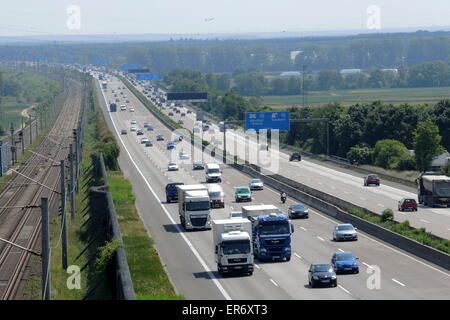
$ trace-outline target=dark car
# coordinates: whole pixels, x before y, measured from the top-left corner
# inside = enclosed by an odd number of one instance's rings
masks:
[[[335,287],[337,286],[337,277],[333,267],[331,264],[311,264],[308,274],[308,281],[310,286],[314,288],[318,285],[325,285]]]
[[[141,130],[137,130],[137,135],[144,135],[144,131],[140,129]]]
[[[122,135],[126,135],[127,134],[127,130],[126,129],[122,129],[121,132]]]
[[[296,160],[301,161],[301,154],[298,152],[293,152],[290,156],[289,161],[293,161]]]
[[[398,203],[398,209],[399,211],[403,211],[407,210],[416,211],[418,210],[417,203],[415,199],[407,198],[402,198]]]
[[[162,135],[157,135],[157,139],[156,137],[157,141],[164,141],[164,136]]]
[[[203,170],[204,168],[204,163],[200,161],[197,161],[193,163],[193,170]]]
[[[154,131],[154,127],[153,126],[149,124],[150,125],[147,125],[146,129],[147,127],[147,131]]]
[[[291,204],[288,210],[288,214],[289,218],[308,218],[309,216],[309,210],[305,205],[301,203],[297,203],[297,204]]]
[[[359,265],[357,260],[351,252],[338,252],[333,255],[333,256],[331,260],[331,264],[332,264],[336,273],[344,273],[346,272],[359,273]]]
[[[167,184],[165,189],[166,193],[166,202],[169,203],[173,201],[175,201],[175,203],[178,199],[178,193],[177,186],[180,185],[184,185],[184,183],[182,182],[174,182],[176,183],[171,183]]]
[[[369,186],[370,184],[374,184],[378,186],[380,185],[380,178],[375,174],[370,174],[364,177],[364,186]]]
[[[180,113],[181,112],[178,108],[176,111],[176,113]]]
[[[147,140],[149,141],[145,142],[145,147],[149,147],[154,145],[153,144],[152,140]]]
[[[176,146],[174,142],[168,142],[167,145],[167,150],[170,150],[175,148]]]
[[[178,120],[178,122],[176,123],[180,124],[184,124],[183,120]]]
[[[193,112],[191,110],[187,110],[187,114],[191,114]]]
[[[168,114],[169,116],[173,116],[174,115],[173,112],[169,112]]]
[[[183,117],[187,115],[185,113],[181,113],[180,116]]]

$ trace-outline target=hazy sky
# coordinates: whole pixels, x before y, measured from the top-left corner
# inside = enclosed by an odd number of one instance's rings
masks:
[[[367,29],[368,20],[371,28],[394,28],[428,26],[450,26],[450,0],[233,0],[80,0],[41,0],[37,1],[11,0],[2,0],[0,12],[0,36],[59,34],[109,34],[176,33],[222,33],[300,31],[330,31]],[[80,19],[78,24],[75,13],[71,18],[67,10],[70,5],[77,5],[80,10]],[[378,6],[379,16],[376,11],[366,12],[371,5]]]

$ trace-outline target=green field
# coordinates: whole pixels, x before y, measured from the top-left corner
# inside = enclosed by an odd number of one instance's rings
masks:
[[[23,104],[13,104],[11,105],[5,105],[4,108],[4,118],[0,120],[0,126],[7,130],[9,130],[11,126],[12,122],[15,129],[19,129],[21,126],[22,117],[21,114],[22,111],[30,106]],[[25,117],[23,121],[26,121]]]
[[[369,103],[378,100],[388,103],[399,104],[403,103],[416,104],[421,104],[426,103],[433,104],[445,98],[450,98],[450,87],[440,87],[438,88],[406,88],[382,89],[339,90],[319,91],[312,91],[307,93],[306,100],[306,105],[321,105],[336,102],[346,106],[364,102]],[[265,96],[263,104],[277,108],[282,108],[292,106],[302,105],[303,97],[300,95],[294,95],[290,96]]]

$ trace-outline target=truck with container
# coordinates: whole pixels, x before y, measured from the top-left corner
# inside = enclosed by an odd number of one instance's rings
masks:
[[[252,246],[252,231],[251,222],[247,219],[239,218],[241,219],[227,219],[213,220],[212,225],[213,241],[215,257],[215,261],[217,264],[218,271],[220,274],[241,273],[252,275],[254,268],[254,260]]]
[[[281,211],[274,205],[263,205],[243,206],[242,209],[242,217],[250,220],[252,224],[252,239],[254,256],[261,261],[268,260],[284,260],[289,261],[291,258],[291,235],[294,231],[294,228],[286,214]]]
[[[102,89],[107,89],[107,83],[108,82],[104,81],[102,83]]]
[[[185,229],[186,230],[211,229],[210,210],[211,212],[210,199],[207,187],[201,184],[195,185],[177,185],[178,193],[178,198],[180,222]]]
[[[418,186],[418,200],[419,204],[423,204],[430,207],[445,206],[450,207],[450,177],[440,174],[436,172],[426,172],[421,174],[417,180]]]
[[[211,205],[211,207],[216,208],[214,207],[224,208],[225,204],[224,200],[225,196],[224,192],[221,186],[217,184],[210,184],[209,186],[208,184],[208,189]]]

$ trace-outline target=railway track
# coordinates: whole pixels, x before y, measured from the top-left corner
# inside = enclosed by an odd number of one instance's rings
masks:
[[[33,208],[9,208],[1,209],[1,207],[29,206],[38,206],[42,197],[49,198],[50,219],[55,216],[60,202],[60,197],[53,190],[59,191],[61,180],[59,164],[60,160],[67,159],[69,143],[73,143],[72,130],[77,128],[82,100],[82,85],[71,80],[68,84],[68,96],[54,125],[34,154],[17,170],[23,175],[15,174],[0,194],[0,236],[26,248],[35,248],[40,235],[41,213],[39,209]],[[25,267],[28,263],[31,254],[13,246],[0,241],[0,299],[5,300],[14,299],[23,277]],[[24,176],[32,178],[40,183],[30,183],[30,179],[25,178]]]

